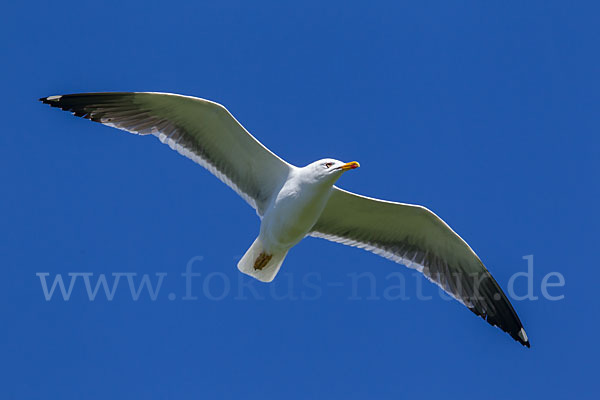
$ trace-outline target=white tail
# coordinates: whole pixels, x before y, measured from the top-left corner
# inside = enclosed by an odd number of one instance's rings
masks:
[[[270,254],[265,251],[259,238],[258,237],[247,251],[237,265],[238,269],[243,273],[251,276],[263,282],[271,282],[277,274],[286,256],[288,251]]]

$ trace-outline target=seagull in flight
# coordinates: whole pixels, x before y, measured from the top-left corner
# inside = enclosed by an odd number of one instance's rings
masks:
[[[291,165],[269,150],[254,137],[221,105],[205,99],[168,93],[136,92],[113,92],[57,95],[39,99],[44,103],[72,113],[77,116],[140,135],[153,135],[173,149],[204,167],[234,190],[255,209],[261,220],[260,233],[238,264],[239,271],[264,282],[271,282],[278,272],[289,250],[308,235],[367,250],[418,271],[491,325],[499,327],[524,346],[531,347],[521,321],[503,291],[468,244],[434,213],[422,206],[386,201],[359,195],[334,186],[344,172],[359,168],[359,163],[326,158],[302,167]]]

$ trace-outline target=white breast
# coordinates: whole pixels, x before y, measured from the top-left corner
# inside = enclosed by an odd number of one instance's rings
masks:
[[[260,237],[267,250],[286,250],[295,245],[307,235],[316,222],[324,208],[331,193],[331,185],[316,183],[309,179],[304,179],[300,169],[291,174],[267,210],[262,220],[260,233]]]

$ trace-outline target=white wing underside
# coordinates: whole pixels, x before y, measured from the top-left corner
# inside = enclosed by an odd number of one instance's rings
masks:
[[[404,257],[373,244],[362,242],[339,236],[314,231],[309,234],[313,237],[325,239],[337,243],[366,250],[375,254],[403,265],[420,273],[423,273],[425,265],[416,261],[417,253],[410,259]],[[447,284],[441,283],[441,279],[437,280],[426,274],[423,274],[427,279],[444,290],[444,292],[462,304],[470,308],[472,305],[469,301],[456,297]]]
[[[338,188],[334,186],[332,194],[322,214],[309,235],[367,250],[420,272],[454,298],[491,324],[500,327],[524,345],[530,345],[517,315],[502,290],[474,252],[449,226],[432,212],[422,206],[391,202],[361,196]]]
[[[41,100],[45,103],[102,124],[139,135],[153,135],[172,149],[202,166],[235,191],[262,216],[271,196],[282,184],[288,176],[291,166],[271,152],[250,134],[223,106],[210,101],[193,97],[164,93],[138,92],[134,93],[97,93],[51,96]]]

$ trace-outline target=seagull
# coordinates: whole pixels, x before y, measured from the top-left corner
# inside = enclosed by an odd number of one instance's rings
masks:
[[[316,161],[304,167],[297,167],[288,163],[269,150],[254,137],[220,104],[204,99],[176,94],[149,92],[107,92],[58,95],[41,98],[41,102],[84,118],[139,135],[153,135],[173,149],[201,165],[234,190],[255,209],[261,221],[259,235],[237,265],[241,272],[264,282],[271,282],[277,274],[289,250],[308,235],[367,250],[418,271],[491,325],[499,327],[524,346],[531,346],[521,322],[514,309],[498,284],[469,245],[433,212],[422,206],[381,200],[360,195],[339,188],[334,185],[344,172],[358,168],[358,161],[344,162],[329,158]]]

